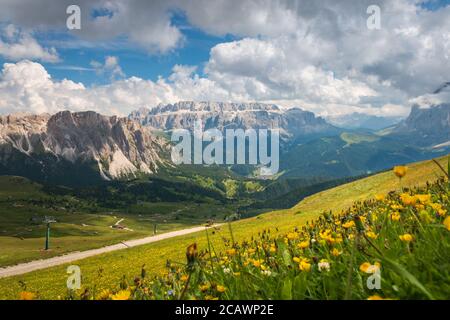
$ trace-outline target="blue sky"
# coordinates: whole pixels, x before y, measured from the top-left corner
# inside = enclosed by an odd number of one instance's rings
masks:
[[[137,108],[185,100],[199,100],[275,103],[283,107],[299,107],[323,116],[340,116],[354,112],[387,117],[405,117],[418,98],[431,92],[449,79],[450,59],[450,0],[434,0],[422,2],[407,0],[314,1],[302,0],[213,0],[154,0],[150,1],[128,0],[77,0],[82,12],[82,30],[69,32],[66,27],[66,8],[74,1],[58,0],[50,7],[47,0],[19,0],[6,3],[0,12],[0,64],[9,63],[0,73],[0,113],[20,111],[53,112],[63,109],[78,110],[92,109],[106,113],[125,114]],[[375,4],[380,7],[381,17],[380,29],[373,30],[368,27],[368,7]]]
[[[171,73],[174,65],[186,65],[197,66],[197,73],[203,77],[203,66],[208,61],[211,48],[218,44],[231,41],[239,40],[241,37],[230,34],[223,36],[215,36],[207,33],[196,27],[190,25],[185,15],[175,10],[171,16],[171,23],[182,31],[184,38],[181,44],[169,52],[149,54],[146,50],[137,46],[133,47],[128,45],[121,46],[120,40],[112,43],[102,43],[72,48],[63,42],[69,43],[74,38],[66,33],[36,32],[34,37],[43,45],[56,45],[61,60],[58,64],[41,62],[54,79],[62,79],[67,78],[77,82],[81,82],[87,86],[104,84],[110,81],[109,76],[96,73],[91,66],[92,61],[102,62],[106,56],[115,56],[119,58],[120,65],[126,77],[134,76],[155,81],[160,77],[167,78]],[[421,7],[431,11],[435,11],[450,4],[450,0],[431,0],[421,2]],[[92,10],[90,15],[94,18],[99,16],[112,15],[106,8],[101,10]],[[0,55],[0,63],[2,64],[9,61]]]
[[[431,0],[429,1],[423,1],[421,5],[425,8],[429,10],[434,10],[432,11],[438,10],[438,9],[450,4],[450,0]]]
[[[155,81],[160,77],[167,78],[172,72],[172,68],[176,65],[182,65],[197,66],[197,73],[202,77],[204,64],[208,61],[211,48],[220,43],[237,40],[240,38],[232,35],[216,36],[204,32],[198,28],[189,25],[184,15],[173,13],[171,23],[182,30],[184,39],[178,47],[165,53],[149,53],[145,49],[127,44],[122,46],[120,39],[109,43],[99,43],[95,45],[89,44],[85,46],[71,48],[70,42],[77,39],[67,33],[35,32],[35,38],[44,46],[56,46],[61,62],[55,63],[41,62],[53,79],[60,80],[65,78],[82,83],[88,86],[105,84],[111,81],[108,75],[96,73],[91,65],[92,61],[103,62],[106,56],[115,56],[119,58],[119,63],[126,77],[134,76]],[[0,65],[9,61],[0,56]]]

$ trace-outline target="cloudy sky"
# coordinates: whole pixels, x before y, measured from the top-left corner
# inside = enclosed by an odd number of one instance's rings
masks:
[[[390,117],[407,116],[412,102],[437,89],[441,84],[450,80],[450,0],[413,1],[409,0],[358,0],[353,1],[319,0],[300,1],[280,0],[155,0],[149,1],[89,0],[0,0],[0,114],[19,112],[52,113],[61,110],[94,110],[107,114],[125,115],[134,109],[183,100],[242,101],[272,102],[287,107],[300,107],[324,116],[347,114],[354,112]],[[81,30],[67,29],[67,6],[77,4],[81,10]],[[380,29],[368,28],[367,21],[372,15],[366,11],[371,4],[380,7]]]

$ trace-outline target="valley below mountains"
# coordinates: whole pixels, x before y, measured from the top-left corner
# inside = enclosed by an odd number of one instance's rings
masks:
[[[181,102],[173,105],[161,105],[153,109],[135,111],[127,117],[105,116],[92,111],[78,112],[63,111],[52,115],[9,115],[0,117],[0,200],[4,212],[0,219],[3,241],[10,242],[9,253],[0,260],[0,266],[44,256],[34,249],[24,250],[17,256],[14,248],[19,237],[32,248],[40,247],[48,215],[57,221],[53,231],[55,250],[44,253],[45,258],[74,250],[89,249],[127,239],[139,238],[154,233],[171,231],[205,223],[220,222],[252,217],[271,210],[289,208],[307,197],[319,192],[397,165],[436,157],[449,152],[450,104],[442,104],[427,108],[413,107],[410,116],[399,123],[381,130],[339,128],[310,112],[299,109],[283,109],[274,105]],[[279,174],[270,178],[258,176],[257,165],[174,165],[170,158],[171,143],[170,138],[171,130],[180,128],[191,129],[196,119],[201,119],[206,129],[212,128],[255,129],[279,128],[281,133]]]

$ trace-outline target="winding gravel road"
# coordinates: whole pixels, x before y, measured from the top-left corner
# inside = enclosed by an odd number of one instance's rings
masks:
[[[174,237],[180,236],[205,230],[209,228],[217,227],[220,225],[214,225],[209,227],[201,226],[179,230],[139,239],[124,241],[114,245],[106,246],[101,248],[69,253],[64,255],[46,259],[37,260],[8,267],[0,268],[0,278],[3,278],[18,275],[67,263],[105,253],[113,251],[120,250],[151,243]]]

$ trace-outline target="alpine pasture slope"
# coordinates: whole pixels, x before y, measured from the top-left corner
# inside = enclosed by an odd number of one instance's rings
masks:
[[[186,247],[196,242],[200,250],[208,248],[208,238],[217,252],[224,249],[224,237],[229,239],[233,237],[235,241],[250,239],[265,229],[270,229],[275,233],[286,232],[318,217],[325,211],[331,211],[337,213],[349,207],[356,201],[364,200],[372,198],[379,194],[386,194],[394,190],[399,191],[399,184],[398,179],[391,171],[387,171],[321,192],[306,198],[291,209],[275,211],[263,214],[259,216],[230,223],[231,228],[224,226],[219,230],[197,233],[178,237],[142,246],[105,254],[71,263],[80,267],[82,275],[82,286],[99,290],[111,288],[116,288],[118,283],[125,281],[131,284],[135,276],[139,275],[144,264],[148,276],[165,274],[166,270],[166,262],[185,264]],[[67,297],[67,265],[62,265],[18,276],[0,279],[0,299],[17,299],[20,292],[25,290],[36,293],[37,297],[41,299],[55,299]],[[427,182],[434,182],[443,175],[437,165],[431,161],[424,161],[408,165],[408,173],[402,180],[402,187],[424,186]],[[443,167],[447,167],[447,157],[437,159]]]

